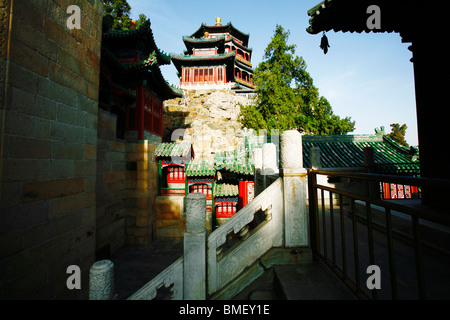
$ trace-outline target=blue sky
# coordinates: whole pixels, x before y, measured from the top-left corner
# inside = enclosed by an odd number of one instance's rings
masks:
[[[391,132],[390,123],[407,124],[406,140],[411,145],[418,145],[413,69],[413,64],[409,61],[413,54],[407,49],[410,44],[401,42],[401,37],[395,33],[374,34],[370,33],[357,33],[327,32],[330,47],[326,56],[319,47],[321,35],[311,35],[306,32],[309,22],[308,10],[320,2],[320,0],[229,0],[225,1],[209,0],[127,0],[132,8],[131,17],[137,20],[139,13],[144,13],[151,21],[155,40],[159,48],[168,53],[181,54],[185,49],[181,36],[193,34],[203,23],[214,25],[216,17],[221,17],[223,24],[230,22],[242,32],[250,34],[249,47],[253,49],[252,62],[254,69],[262,60],[264,51],[271,39],[277,24],[290,31],[289,44],[296,44],[296,55],[303,57],[307,64],[307,70],[311,75],[320,94],[328,99],[335,114],[343,117],[350,116],[356,123],[355,130],[350,134],[373,134],[375,128],[384,126],[387,133]],[[175,68],[172,64],[161,68],[164,76],[170,84],[179,84]],[[383,20],[381,11],[381,25]]]

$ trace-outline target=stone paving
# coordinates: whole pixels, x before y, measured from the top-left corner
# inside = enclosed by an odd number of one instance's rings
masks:
[[[157,239],[147,246],[143,247],[125,247],[119,250],[111,259],[114,263],[115,279],[115,290],[118,300],[125,300],[135,292],[183,255],[183,239],[162,239]]]

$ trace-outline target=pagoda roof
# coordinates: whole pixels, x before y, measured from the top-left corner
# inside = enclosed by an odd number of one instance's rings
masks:
[[[216,170],[213,162],[211,162],[206,160],[198,159],[194,159],[187,165],[186,172],[186,176],[189,177],[194,177],[207,176],[211,177],[215,176]]]
[[[151,89],[160,97],[164,100],[182,96],[182,91],[168,84],[161,72],[157,62],[156,52],[152,52],[147,59],[132,63],[124,63],[118,58],[107,48],[103,47],[102,50],[102,58],[110,63],[118,69],[117,81],[121,82],[123,86],[128,78],[132,76],[135,81],[137,75],[141,75],[140,78],[151,82]]]
[[[220,52],[224,53],[225,36],[222,36],[214,38],[194,38],[186,36],[183,36],[183,42],[185,43],[187,50],[188,48],[188,53],[192,54],[192,50],[196,48],[210,48],[217,47],[219,51]]]
[[[236,52],[232,50],[232,52],[220,54],[212,55],[195,56],[191,55],[182,55],[172,54],[171,57],[174,64],[178,71],[181,72],[182,66],[188,66],[211,65],[215,65],[224,64],[233,65],[236,57]]]
[[[375,135],[302,135],[303,147],[303,161],[305,169],[310,167],[310,149],[317,146],[321,151],[321,166],[324,168],[354,168],[363,166],[363,151],[365,147],[373,147],[375,164],[383,173],[419,173],[420,165],[416,149],[402,146],[397,143],[384,134],[383,130],[377,129]]]
[[[405,42],[410,41],[409,37],[411,32],[420,19],[419,15],[420,13],[416,5],[416,1],[404,0],[324,0],[306,12],[311,17],[309,21],[310,26],[306,30],[311,34],[317,34],[321,32],[329,30],[347,32],[399,32]],[[367,24],[368,15],[367,10],[370,5],[377,5],[381,10],[381,29],[377,30],[368,29]]]
[[[163,143],[159,144],[154,153],[155,157],[183,157],[187,158],[191,156],[192,154],[192,145],[190,142],[184,141],[179,141],[181,142],[177,142]]]
[[[231,184],[225,183],[221,183],[223,184],[215,184],[214,189],[214,196],[217,197],[223,197],[238,196],[239,194],[239,187],[240,186]]]
[[[249,34],[244,33],[239,30],[233,26],[231,22],[229,22],[225,25],[219,25],[209,26],[203,23],[202,24],[197,31],[192,34],[191,37],[199,38],[203,37],[205,32],[214,33],[228,33],[234,37],[242,41],[244,46],[248,46],[249,36]]]
[[[157,60],[159,65],[166,65],[170,64],[170,55],[159,49],[156,44],[151,27],[150,20],[147,20],[138,28],[134,30],[111,30],[107,32],[102,34],[102,45],[107,47],[111,49],[112,47],[121,48],[130,46],[129,42],[133,42],[134,45],[141,43],[145,46],[147,54],[152,52],[156,52]],[[143,41],[141,42],[137,41],[138,39]]]
[[[107,48],[103,46],[102,51],[102,58],[106,59],[115,66],[119,68],[122,73],[130,73],[137,72],[150,69],[153,65],[157,65],[157,55],[155,51],[150,54],[146,59],[131,63],[125,63],[123,62]]]

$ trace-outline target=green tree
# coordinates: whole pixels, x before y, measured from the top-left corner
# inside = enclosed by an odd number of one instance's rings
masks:
[[[345,134],[354,130],[355,123],[349,118],[342,119],[334,114],[329,103],[324,97],[320,96],[318,90],[313,84],[313,80],[306,70],[306,63],[302,57],[295,56],[295,45],[288,45],[287,42],[290,32],[284,30],[281,25],[277,25],[273,38],[267,47],[262,61],[255,70],[253,79],[256,86],[256,105],[241,107],[241,121],[247,128],[262,129],[277,129],[281,131],[294,129],[311,134]]]
[[[138,28],[148,20],[148,19],[145,14],[139,14],[139,19],[137,21],[137,28]]]
[[[130,12],[131,8],[127,1],[128,0],[103,0],[103,12],[104,24],[107,28],[111,28],[113,30],[129,30],[131,23]]]
[[[390,124],[391,128],[391,132],[387,136],[401,145],[404,146],[408,147],[409,145],[405,139],[405,137],[407,126],[406,124],[401,125],[401,126],[397,123],[392,123],[394,124]]]

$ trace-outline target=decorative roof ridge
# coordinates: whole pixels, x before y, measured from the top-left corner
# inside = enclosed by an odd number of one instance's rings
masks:
[[[400,152],[410,156],[418,155],[418,150],[412,146],[410,147],[403,146],[391,138],[387,135],[383,135],[383,141],[389,144],[393,147]]]
[[[126,71],[133,72],[133,71],[142,70],[148,69],[154,65],[158,65],[157,56],[157,54],[154,50],[149,56],[147,59],[132,63],[124,64],[127,69]]]
[[[174,59],[183,59],[202,60],[208,60],[212,58],[227,58],[231,57],[236,56],[236,52],[234,51],[226,53],[211,55],[203,55],[199,56],[187,55],[171,54],[171,58]]]
[[[225,35],[222,35],[222,36],[211,38],[198,38],[190,36],[183,36],[183,41],[196,42],[220,42],[226,39]]]
[[[376,141],[383,142],[383,136],[376,134],[358,134],[350,135],[303,135],[302,138],[304,142],[363,142]]]

